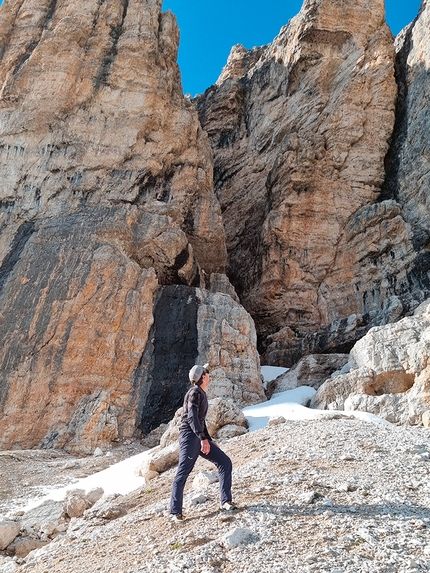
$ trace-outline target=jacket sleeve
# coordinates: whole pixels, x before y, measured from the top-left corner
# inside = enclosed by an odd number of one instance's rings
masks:
[[[209,433],[206,425],[206,421],[205,420],[204,427],[204,431],[206,439],[209,439],[207,440],[212,441],[212,439]]]

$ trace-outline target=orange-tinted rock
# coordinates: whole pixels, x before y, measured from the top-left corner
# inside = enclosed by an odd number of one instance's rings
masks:
[[[0,351],[0,447],[60,447],[79,452],[92,452],[97,445],[107,449],[112,441],[132,436],[142,422],[141,399],[148,391],[137,372],[143,365],[160,285],[179,284],[198,286],[211,285],[211,273],[224,273],[226,252],[219,204],[213,192],[211,150],[192,104],[184,98],[176,59],[179,35],[174,15],[161,12],[161,0],[131,0],[100,3],[95,0],[10,0],[0,7],[0,333],[2,344]],[[179,332],[186,331],[187,320],[176,325]],[[181,373],[176,372],[169,382],[174,387]]]
[[[294,330],[296,341],[287,336],[280,344],[278,358],[269,362],[288,366],[309,349],[302,348],[302,338],[354,313],[379,312],[384,299],[397,292],[390,282],[392,276],[402,278],[413,251],[404,220],[395,220],[392,204],[374,208],[385,213],[363,216],[375,220],[375,231],[367,233],[363,219],[356,241],[351,228],[356,228],[361,210],[371,209],[377,200],[384,177],[384,160],[393,126],[396,94],[393,39],[384,19],[384,2],[380,0],[364,3],[353,1],[305,0],[302,10],[267,47],[247,51],[241,46],[234,48],[217,84],[195,99],[202,124],[207,131],[213,148],[215,189],[222,206],[229,258],[228,273],[244,305],[256,321],[257,329],[263,340],[284,328]],[[383,268],[375,268],[374,259],[384,258]],[[389,252],[392,241],[396,259],[392,264]],[[379,288],[380,294],[371,300],[370,292]],[[298,353],[290,350],[297,342]],[[325,351],[322,345],[316,352]]]

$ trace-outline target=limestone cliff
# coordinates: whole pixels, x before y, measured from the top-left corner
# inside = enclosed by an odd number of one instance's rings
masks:
[[[428,104],[430,93],[430,44],[428,31],[430,24],[430,5],[424,0],[416,20],[401,32],[396,40],[396,77],[399,89],[396,111],[396,121],[391,145],[386,160],[387,177],[383,189],[384,203],[396,202],[398,213],[407,222],[414,251],[411,264],[405,268],[406,287],[402,294],[403,301],[412,309],[418,300],[430,294],[430,249],[429,187],[430,175],[428,155],[428,135],[430,127]],[[313,401],[316,407],[367,411],[381,416],[395,423],[418,424],[428,425],[430,406],[429,392],[430,374],[428,370],[429,305],[428,300],[415,310],[414,316],[405,318],[395,324],[373,329],[353,347],[350,357],[350,371],[326,382],[318,392]],[[381,232],[385,230],[386,226],[380,225]]]
[[[184,309],[177,322],[168,322],[178,340],[187,339],[188,331],[197,331],[188,348],[170,362],[177,367],[163,370],[164,401],[158,400],[156,413],[150,409],[153,348],[158,348],[158,360],[170,361],[172,335],[160,352],[155,328],[159,301],[168,285],[202,287],[229,282],[218,278],[225,268],[226,251],[219,204],[213,192],[211,150],[192,103],[184,99],[176,60],[179,34],[174,15],[161,12],[161,0],[116,0],[109,2],[94,0],[7,0],[0,8],[0,333],[0,447],[31,447],[38,444],[87,451],[133,434],[137,427],[149,429],[157,422],[169,420],[169,410],[178,407],[187,370],[198,357],[209,359],[199,346],[203,326],[197,323],[196,305],[185,305],[192,292],[183,295]],[[255,364],[242,379],[239,362],[228,369],[232,382],[252,379],[251,386],[260,380],[251,318],[245,315],[247,343],[240,339],[240,348],[249,344]],[[228,296],[224,309],[238,305]],[[219,319],[234,328],[226,314]],[[220,366],[221,358],[216,356],[213,366]],[[219,340],[218,351],[227,350]]]
[[[345,351],[374,324],[387,322],[386,307],[394,308],[390,297],[404,295],[392,319],[400,317],[411,291],[415,256],[410,228],[397,201],[380,194],[385,175],[384,162],[394,124],[397,89],[394,74],[395,54],[392,35],[386,24],[383,0],[373,0],[369,2],[322,0],[305,0],[302,10],[268,46],[250,51],[235,46],[217,83],[195,100],[201,121],[209,135],[214,154],[214,181],[223,214],[229,260],[228,273],[244,305],[256,320],[265,362],[289,366],[307,352]]]
[[[397,104],[396,121],[392,143],[387,159],[387,179],[384,191],[387,196],[396,200],[402,207],[404,217],[411,227],[413,243],[417,254],[414,277],[414,286],[430,291],[430,282],[428,274],[430,269],[429,247],[430,243],[430,220],[429,195],[430,173],[428,151],[428,136],[430,129],[430,118],[428,110],[428,103],[430,95],[430,42],[429,37],[430,15],[430,4],[424,0],[416,20],[402,31],[396,39],[396,76],[399,87],[399,96]]]
[[[101,205],[120,206],[125,215],[124,232],[110,239],[145,266],[159,265],[161,274],[175,273],[182,269],[185,283],[196,279],[196,270],[189,265],[194,253],[201,267],[207,272],[223,270],[225,256],[219,207],[212,191],[212,169],[210,151],[192,106],[184,100],[176,58],[179,34],[174,16],[170,13],[161,13],[161,1],[125,0],[111,2],[50,0],[11,0],[1,6],[0,29],[0,108],[1,142],[0,146],[1,202],[3,218],[14,220],[2,242],[12,242],[23,220],[60,216],[65,212],[81,212]],[[143,254],[133,242],[133,224],[138,212],[151,213],[151,224],[146,220],[148,251]]]
[[[0,355],[0,447],[60,447],[81,453],[151,429],[171,418],[187,388],[187,371],[194,362],[211,362],[213,397],[229,397],[240,405],[263,399],[253,317],[257,324],[264,361],[287,366],[308,353],[345,352],[372,327],[389,323],[412,311],[430,292],[428,246],[430,233],[426,136],[428,126],[429,8],[425,0],[417,20],[397,38],[396,49],[385,21],[383,0],[305,0],[302,9],[270,45],[249,50],[236,46],[216,85],[192,103],[183,97],[176,57],[180,35],[173,14],[161,12],[161,0],[6,0],[0,8]],[[238,303],[236,293],[224,274],[226,270],[247,311]]]

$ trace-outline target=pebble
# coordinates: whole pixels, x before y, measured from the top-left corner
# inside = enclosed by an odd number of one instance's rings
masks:
[[[357,420],[286,421],[222,444],[234,461],[233,493],[240,510],[227,515],[218,511],[218,483],[207,484],[204,497],[198,505],[191,505],[198,495],[191,486],[186,494],[187,519],[181,524],[171,524],[168,519],[169,488],[175,471],[167,472],[153,480],[155,490],[165,483],[163,496],[155,492],[154,500],[141,507],[129,494],[128,514],[100,524],[90,519],[78,521],[69,529],[70,533],[31,553],[16,566],[16,572],[44,573],[50,569],[58,573],[96,573],[114,570],[123,573],[181,572],[186,573],[334,573],[402,573],[430,571],[430,486],[428,478],[428,460],[421,456],[430,450],[428,429],[379,425]]]

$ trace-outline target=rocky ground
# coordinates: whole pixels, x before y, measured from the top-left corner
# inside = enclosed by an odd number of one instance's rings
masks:
[[[234,461],[234,496],[241,509],[233,515],[221,513],[218,509],[218,484],[209,485],[205,490],[193,488],[193,475],[187,485],[186,522],[172,524],[168,517],[168,503],[174,467],[139,490],[127,495],[100,501],[81,518],[72,520],[67,531],[42,548],[32,552],[23,560],[0,557],[0,572],[63,573],[147,573],[231,573],[239,571],[246,573],[275,572],[380,573],[430,571],[430,436],[428,428],[377,425],[352,419],[331,419],[318,421],[290,421],[232,439],[222,445]],[[65,463],[63,455],[50,452],[45,466],[44,479],[53,484],[61,474],[51,472],[52,463]],[[198,461],[194,476],[212,468],[207,462]],[[110,506],[110,514],[100,511],[104,504]],[[12,463],[12,472],[20,466]],[[17,455],[9,452],[1,457]],[[36,474],[39,484],[43,478]]]
[[[61,487],[105,469],[111,465],[147,449],[135,442],[122,445],[105,455],[77,458],[58,450],[30,450],[0,451],[0,516],[5,515],[26,505],[27,500],[43,496],[44,489],[52,485]]]

